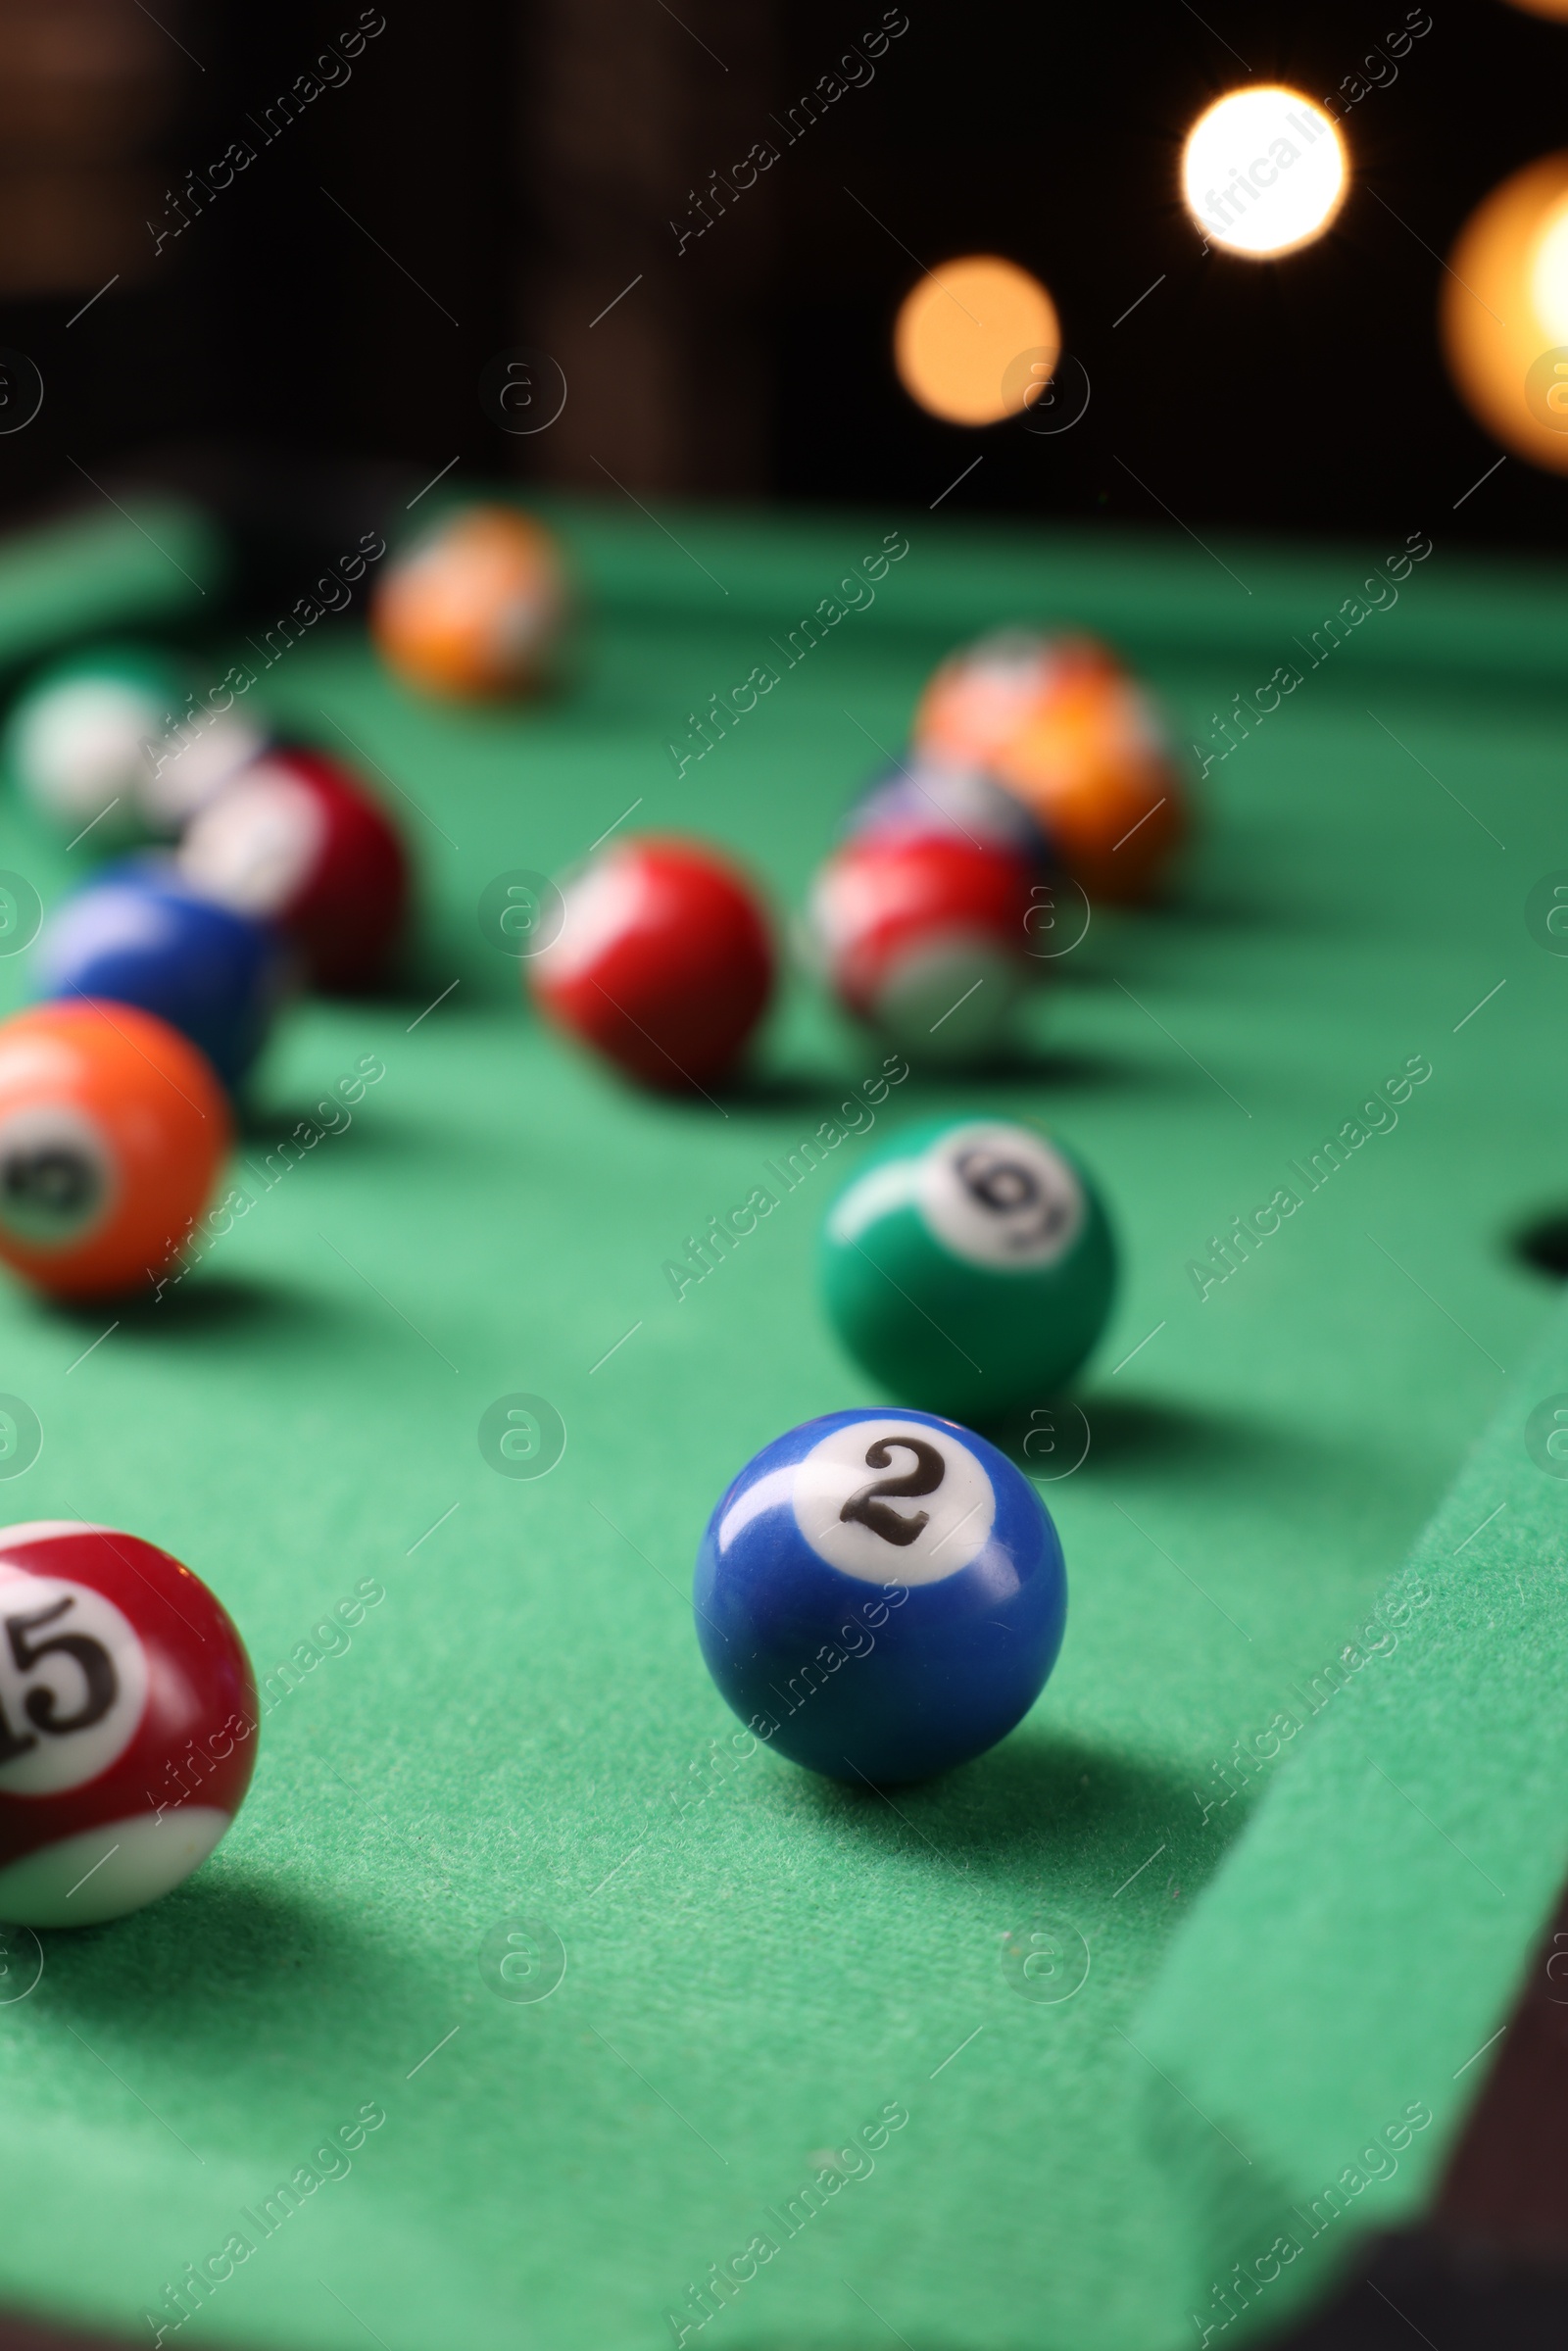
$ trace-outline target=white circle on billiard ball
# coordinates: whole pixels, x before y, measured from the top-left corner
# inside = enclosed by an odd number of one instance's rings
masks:
[[[839,1571],[869,1583],[924,1585],[942,1581],[966,1567],[990,1540],[997,1503],[990,1477],[974,1454],[949,1430],[893,1416],[867,1416],[837,1429],[820,1441],[796,1467],[791,1490],[796,1526],[815,1553]]]
[[[77,1243],[107,1217],[118,1190],[113,1153],[97,1124],[72,1104],[43,1102],[21,1109],[0,1121],[0,1230],[34,1248],[65,1247]]]
[[[157,830],[175,832],[186,825],[263,754],[264,739],[258,727],[237,712],[208,712],[172,729],[147,761],[137,794],[143,812]]]
[[[141,1720],[147,1698],[148,1671],[145,1649],[130,1620],[101,1592],[70,1580],[27,1573],[0,1557],[0,1794],[24,1797],[48,1795],[85,1784],[113,1764],[129,1743]]]
[[[892,961],[874,995],[873,1017],[892,1039],[929,1062],[959,1062],[980,1053],[1003,1026],[1027,977],[1013,941],[983,927],[956,925],[933,929]]]
[[[1035,1269],[1057,1262],[1080,1235],[1086,1214],[1082,1185],[1067,1161],[1040,1136],[1011,1122],[976,1122],[947,1134],[923,1156],[917,1179],[917,1200],[928,1229],[941,1244],[962,1258],[990,1269]]]
[[[260,759],[196,817],[180,850],[178,863],[185,878],[196,888],[241,911],[263,917],[274,914],[298,895],[320,854],[325,838],[325,819],[316,793],[279,761]]]

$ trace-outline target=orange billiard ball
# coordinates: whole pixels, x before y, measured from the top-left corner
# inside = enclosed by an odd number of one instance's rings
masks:
[[[134,1289],[169,1263],[207,1201],[231,1140],[230,1114],[220,1081],[198,1050],[163,1020],[125,1004],[76,1000],[36,1005],[0,1024],[0,1257],[35,1288],[64,1298],[110,1297]]]
[[[1107,647],[1084,635],[1049,636],[1023,630],[1001,633],[960,651],[937,668],[922,697],[913,726],[916,745],[940,757],[979,761],[1030,807],[1065,871],[1097,899],[1131,903],[1153,894],[1190,826],[1185,787],[1166,730],[1150,697]]]
[[[564,620],[567,600],[564,571],[555,541],[543,525],[516,510],[496,504],[460,509],[397,556],[379,584],[370,611],[371,633],[388,667],[405,682],[424,692],[459,699],[492,699],[536,688],[548,671]]]

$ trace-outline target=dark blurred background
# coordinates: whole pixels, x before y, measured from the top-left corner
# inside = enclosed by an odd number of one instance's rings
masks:
[[[1435,329],[1443,258],[1470,208],[1508,172],[1560,142],[1568,29],[1492,0],[1432,0],[1432,26],[1345,121],[1356,185],[1322,242],[1276,265],[1204,254],[1175,196],[1180,138],[1208,99],[1251,76],[1332,93],[1405,21],[1405,0],[1327,0],[1313,10],[1212,0],[1114,9],[907,0],[870,76],[789,138],[790,108],[885,23],[881,1],[384,0],[384,9],[277,0],[263,11],[170,0],[0,0],[0,346],[41,369],[45,402],[34,423],[0,435],[0,513],[9,517],[149,469],[219,478],[264,507],[326,496],[327,467],[389,465],[421,483],[456,458],[456,474],[635,493],[927,505],[977,457],[944,511],[1402,536],[1413,528],[1546,550],[1563,534],[1568,486],[1512,458],[1466,497],[1498,454],[1449,389]],[[1015,420],[973,433],[929,419],[899,389],[889,356],[893,312],[923,267],[978,249],[1006,254],[1044,278],[1093,393],[1081,423],[1052,435]],[[502,431],[478,397],[486,364],[517,349],[550,356],[569,387],[558,421],[534,434]],[[713,188],[760,139],[780,159],[738,198]],[[6,360],[13,416],[25,369]]]

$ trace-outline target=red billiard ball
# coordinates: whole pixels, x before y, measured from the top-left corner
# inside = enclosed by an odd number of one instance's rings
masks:
[[[387,814],[341,762],[316,750],[273,750],[252,763],[194,819],[178,852],[180,868],[191,886],[246,913],[273,921],[294,941],[314,984],[327,991],[353,991],[380,980],[406,922],[409,895],[408,861],[402,843]]]
[[[252,1778],[258,1718],[255,1677],[237,1630],[210,1589],[175,1557],[133,1536],[74,1521],[36,1521],[0,1530],[0,1918],[34,1927],[91,1925],[140,1908],[178,1885],[208,1857],[229,1826]]]
[[[170,1261],[207,1202],[232,1135],[229,1107],[215,1072],[195,1047],[164,1021],[127,1004],[67,999],[37,1005],[0,1024],[0,1256],[36,1288],[62,1298],[105,1298],[141,1286]]]
[[[766,917],[752,887],[728,862],[704,845],[668,837],[622,842],[592,860],[563,891],[564,913],[557,936],[531,959],[533,995],[541,1009],[560,1027],[646,1084],[673,1091],[720,1080],[736,1061],[766,1005],[773,983],[773,956]]]
[[[999,842],[981,843],[950,834],[885,835],[874,832],[851,839],[830,858],[817,877],[811,906],[812,924],[827,977],[841,1003],[852,1014],[883,1030],[903,1051],[925,1059],[956,1062],[979,1056],[996,1042],[1022,988],[1036,969],[1027,950],[1032,885],[1037,868],[1029,857]]]

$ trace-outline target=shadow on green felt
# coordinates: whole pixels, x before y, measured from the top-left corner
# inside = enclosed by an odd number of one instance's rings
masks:
[[[483,984],[490,967],[483,957],[480,939],[452,939],[449,933],[438,938],[422,927],[383,975],[372,983],[323,994],[318,1000],[339,1009],[358,1007],[421,1013],[458,982],[458,994],[492,993]],[[516,969],[514,959],[493,951],[493,962],[504,971]]]
[[[426,1947],[417,1958],[345,1909],[238,1867],[210,1866],[148,1909],[95,1928],[41,1933],[45,1966],[39,1991],[91,2041],[97,2030],[118,2031],[122,2039],[207,2061],[241,2060],[269,2042],[297,2059],[310,2047],[332,2054],[332,2063],[380,2048],[388,2017],[426,2017],[452,2001],[452,1975]]]
[[[1299,1460],[1300,1445],[1279,1426],[1238,1414],[1202,1410],[1163,1398],[1094,1392],[1043,1398],[1039,1403],[1014,1407],[993,1424],[975,1423],[1038,1486],[1049,1505],[1051,1488],[1077,1474],[1090,1478],[1106,1469],[1189,1467],[1207,1476],[1221,1475],[1244,1463],[1248,1474],[1277,1475],[1285,1457]]]
[[[1186,947],[1189,933],[1222,934],[1231,939],[1246,933],[1263,933],[1274,939],[1288,932],[1303,937],[1351,936],[1356,926],[1350,914],[1319,903],[1304,892],[1297,895],[1272,887],[1254,863],[1247,870],[1245,887],[1222,872],[1204,871],[1129,914],[1119,909],[1106,909],[1106,924],[1115,921],[1119,968],[1145,950],[1156,955],[1163,945]]]
[[[1192,1778],[1176,1765],[1137,1757],[1028,1722],[985,1756],[931,1781],[879,1789],[803,1776],[802,1802],[840,1834],[849,1834],[886,1857],[902,1855],[923,1874],[933,1868],[1018,1890],[1025,1881],[1040,1908],[1049,1908],[1053,1899],[1088,1905],[1109,1901],[1121,1884],[1163,1839],[1187,1888],[1196,1888],[1221,1856],[1223,1841],[1211,1833],[1200,1847],[1190,1836]]]
[[[1568,1208],[1558,1207],[1535,1217],[1514,1231],[1510,1238],[1509,1247],[1513,1255],[1536,1271],[1558,1281],[1568,1279]]]
[[[1298,1467],[1311,1446],[1287,1424],[1241,1413],[1204,1410],[1163,1398],[1104,1393],[1090,1396],[1085,1407],[1093,1440],[1084,1471],[1103,1471],[1137,1464],[1189,1468],[1207,1477],[1242,1475],[1249,1483],[1272,1481],[1291,1463]]]
[[[952,1105],[956,1117],[964,1107],[981,1116],[994,1105],[972,1103],[973,1087],[983,1084],[1003,1099],[994,1106],[1007,1108],[1007,1088],[1030,1088],[1029,1113],[1038,1113],[1032,1091],[1044,1086],[1069,1091],[1146,1090],[1172,1084],[1170,1073],[1160,1065],[1021,1039],[979,1061],[965,1063],[961,1071],[949,1071],[938,1065],[913,1063],[908,1078],[877,1107],[877,1121],[928,1116]],[[838,1071],[751,1068],[737,1075],[716,1097],[728,1112],[773,1114],[789,1109],[810,1119],[834,1115],[842,1102],[856,1091],[866,1072],[847,1063]],[[708,1106],[701,1096],[669,1098]]]
[[[241,1273],[211,1270],[198,1266],[182,1279],[172,1279],[156,1298],[150,1281],[146,1293],[98,1302],[55,1301],[40,1310],[49,1317],[71,1322],[84,1334],[99,1338],[106,1314],[117,1319],[122,1332],[154,1338],[165,1332],[257,1332],[285,1326],[296,1335],[309,1325],[323,1323],[329,1309],[310,1292]]]
[[[1151,1088],[1167,1089],[1170,1075],[1159,1063],[1055,1045],[1023,1037],[952,1074],[935,1067],[917,1067],[913,1075],[923,1090],[939,1089],[945,1094],[984,1085],[1001,1097],[1011,1087],[1034,1089],[1044,1086],[1069,1091],[1136,1090],[1143,1097]],[[1028,1115],[1039,1116],[1039,1103],[1032,1098],[1024,1107]]]
[[[329,1127],[320,1114],[323,1105],[335,1106],[329,1086],[314,1099],[302,1096],[292,1103],[271,1101],[242,1105],[237,1120],[237,1136],[240,1152],[247,1161],[289,1147],[289,1165],[299,1163],[302,1150],[306,1157],[318,1156],[328,1145],[333,1155],[351,1136],[356,1153],[397,1140],[397,1119],[386,1115],[372,1094],[366,1099],[379,1113],[372,1119],[361,1118],[362,1104],[336,1105],[338,1124]],[[296,1130],[305,1122],[317,1133],[315,1143],[303,1143]],[[270,1177],[273,1184],[283,1180],[277,1170],[256,1169],[252,1163],[252,1174]],[[341,1122],[345,1108],[350,1122],[346,1127]],[[237,1171],[243,1181],[244,1167]]]

